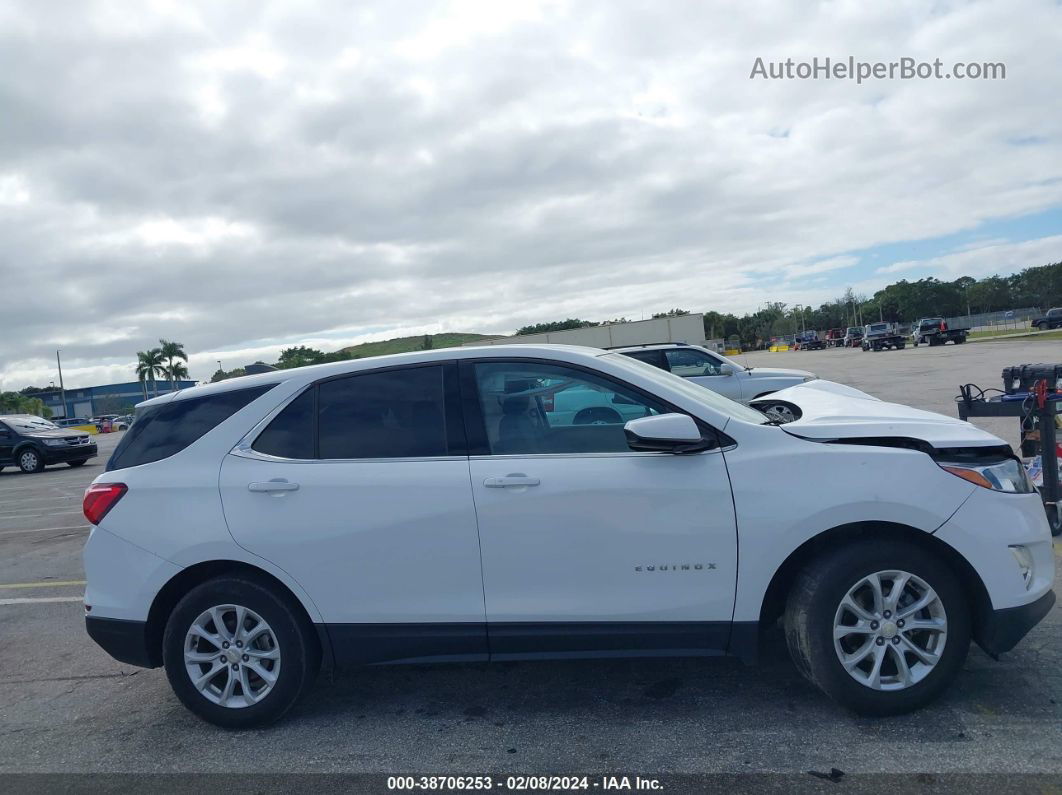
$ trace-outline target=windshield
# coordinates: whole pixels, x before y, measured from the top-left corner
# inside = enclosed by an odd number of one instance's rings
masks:
[[[3,417],[3,422],[11,428],[20,432],[33,431],[53,430],[58,427],[49,421],[42,418],[32,417]]]
[[[862,334],[862,328],[856,327],[847,327],[847,334]]]
[[[745,422],[761,425],[768,421],[768,417],[762,413],[734,401],[686,379],[663,370],[653,365],[619,353],[605,354],[609,361],[650,380],[680,392],[695,401],[705,405],[732,418]]]

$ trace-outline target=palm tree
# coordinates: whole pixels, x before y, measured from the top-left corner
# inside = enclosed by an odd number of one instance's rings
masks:
[[[172,384],[181,379],[188,378],[189,372],[186,366],[178,360],[164,367],[165,373],[170,380]]]
[[[165,361],[165,369],[169,377],[171,385],[171,391],[176,391],[175,374],[175,361],[182,360],[187,363],[188,357],[183,348],[183,343],[168,341],[160,339],[160,350],[162,359]],[[188,373],[186,367],[183,371],[183,376],[187,377]]]
[[[152,385],[154,396],[158,395],[156,376],[163,376],[165,372],[163,364],[163,358],[161,350],[157,348],[137,353],[138,360],[136,367],[137,376],[142,385],[145,399],[148,397],[146,384],[149,380]]]

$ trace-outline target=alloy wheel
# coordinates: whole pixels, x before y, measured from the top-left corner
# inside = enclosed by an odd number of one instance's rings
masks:
[[[260,615],[243,606],[229,604],[215,606],[202,612],[191,625],[186,635],[184,646],[184,661],[187,672],[195,688],[208,700],[223,707],[242,708],[258,703],[271,692],[280,673],[281,653],[274,631]]]
[[[875,690],[902,690],[916,685],[932,672],[941,658],[947,638],[947,616],[942,602],[932,587],[916,575],[898,570],[885,570],[863,577],[845,595],[835,613],[833,633],[835,652],[845,671],[860,684]]]
[[[794,422],[797,418],[795,413],[787,404],[771,404],[763,408],[763,412],[773,419],[777,419],[784,423]]]

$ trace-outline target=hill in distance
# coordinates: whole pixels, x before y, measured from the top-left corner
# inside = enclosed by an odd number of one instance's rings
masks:
[[[349,353],[352,358],[361,358],[424,350],[425,335],[418,335],[373,342],[369,342],[347,347],[341,350]],[[456,347],[469,342],[495,338],[495,335],[487,335],[455,332],[430,335],[433,349]]]

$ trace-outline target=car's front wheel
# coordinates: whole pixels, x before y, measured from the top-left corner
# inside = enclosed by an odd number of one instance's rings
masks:
[[[790,654],[801,673],[842,705],[864,715],[895,715],[915,710],[934,700],[955,678],[967,655],[971,633],[968,600],[950,566],[909,541],[876,539],[859,540],[833,550],[801,572],[791,591],[785,612],[785,629]]]
[[[39,452],[32,448],[25,448],[18,453],[17,460],[20,470],[25,473],[36,473],[42,471],[45,465],[43,458]]]
[[[168,679],[177,697],[194,713],[211,723],[227,728],[248,728],[268,724],[282,717],[310,689],[320,665],[320,649],[312,627],[294,604],[265,582],[246,574],[216,578],[194,588],[178,603],[167,623],[163,640],[164,662]]]

